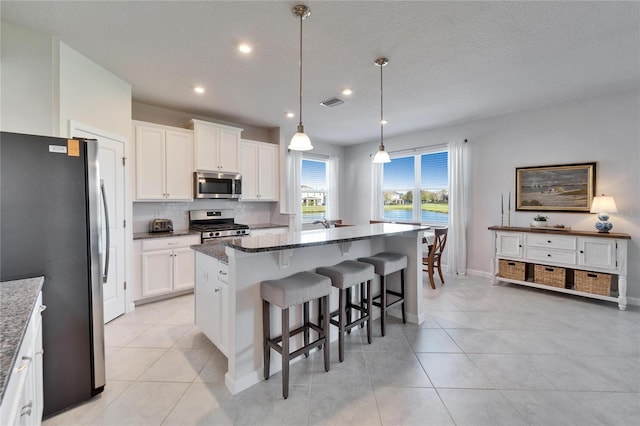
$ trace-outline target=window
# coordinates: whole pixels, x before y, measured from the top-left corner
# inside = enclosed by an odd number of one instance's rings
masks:
[[[419,221],[423,223],[438,224],[448,224],[448,151],[439,152],[424,153],[395,158],[389,163],[384,164],[382,181],[383,201],[383,219],[397,221]]]
[[[319,160],[303,158],[301,169],[301,193],[302,223],[309,223],[318,220],[324,219],[326,215],[327,197],[327,162],[323,160]]]

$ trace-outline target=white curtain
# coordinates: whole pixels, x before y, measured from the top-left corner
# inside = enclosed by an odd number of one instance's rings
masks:
[[[289,213],[294,214],[293,228],[292,231],[301,231],[302,227],[301,220],[301,182],[302,152],[298,151],[288,151],[287,156],[287,191],[286,206]]]
[[[371,219],[376,220],[382,218],[383,208],[382,180],[383,176],[383,164],[379,163],[371,163]]]
[[[335,220],[340,219],[339,198],[339,157],[331,157],[326,161],[327,183],[327,206],[325,218],[329,220]]]
[[[448,173],[450,190],[449,193],[449,228],[447,240],[447,266],[448,272],[463,275],[466,273],[467,256],[466,231],[467,226],[465,198],[465,165],[464,154],[466,142],[462,141],[457,141],[448,143]]]

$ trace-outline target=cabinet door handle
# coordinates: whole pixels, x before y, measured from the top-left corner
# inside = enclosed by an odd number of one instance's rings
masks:
[[[215,288],[214,291],[216,293],[220,291],[220,288]]]
[[[17,368],[18,373],[19,372],[24,370],[29,366],[32,361],[32,357],[27,356],[23,356],[21,360],[25,361],[22,365]]]
[[[582,254],[585,252],[582,250],[580,250],[580,253]]]
[[[547,254],[548,257],[551,257],[551,254]]]
[[[33,401],[29,401],[29,403],[28,403],[22,407],[20,413],[20,417],[25,416],[25,415],[30,416],[32,412]]]
[[[221,270],[219,272],[220,275],[226,275],[224,276],[228,275],[228,273]]]
[[[551,240],[549,240],[546,242],[550,244],[551,242]]]

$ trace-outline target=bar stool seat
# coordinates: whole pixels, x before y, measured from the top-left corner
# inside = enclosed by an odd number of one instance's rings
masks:
[[[287,400],[289,385],[289,369],[290,361],[303,354],[308,358],[310,349],[324,345],[324,365],[325,371],[329,372],[329,298],[331,291],[331,282],[328,277],[307,271],[303,271],[281,279],[264,281],[260,284],[260,294],[263,301],[263,340],[264,374],[265,381],[269,379],[270,361],[270,348],[276,351],[282,355],[282,372],[283,398]],[[270,303],[280,307],[282,311],[282,331],[281,336],[270,338]],[[324,320],[317,325],[309,321],[309,302],[316,299],[322,300],[324,307]],[[303,303],[303,324],[294,330],[290,330],[289,323],[289,308]],[[290,338],[303,332],[304,346],[290,353]],[[318,333],[318,338],[310,343],[309,334],[310,329]]]
[[[402,317],[403,323],[406,323],[405,284],[405,275],[408,262],[407,256],[403,254],[390,252],[382,252],[373,256],[360,258],[357,261],[368,263],[373,265],[375,269],[375,273],[380,276],[381,284],[381,290],[380,294],[374,297],[373,305],[381,308],[381,333],[384,337],[386,333],[386,310],[398,304],[402,304]],[[387,289],[385,278],[389,275],[399,271],[401,272],[401,283],[399,292]],[[397,299],[389,303],[387,300],[387,295],[393,296]]]
[[[329,277],[333,286],[339,290],[339,306],[338,310],[330,314],[330,323],[338,327],[339,331],[339,361],[343,363],[344,357],[344,333],[359,325],[363,326],[365,321],[367,324],[367,335],[368,343],[371,344],[372,327],[371,318],[372,304],[371,283],[375,275],[374,267],[370,264],[351,260],[347,260],[333,266],[317,268],[316,273]],[[355,286],[359,286],[359,304],[354,304],[351,295],[351,289]],[[351,321],[351,314],[353,310],[359,311],[360,315],[358,319]],[[331,319],[338,315],[338,321]],[[366,290],[362,287],[366,281]],[[363,304],[366,297],[366,306]]]

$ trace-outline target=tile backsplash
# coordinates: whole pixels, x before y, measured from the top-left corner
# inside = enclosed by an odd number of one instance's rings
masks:
[[[150,221],[156,218],[172,219],[175,230],[183,230],[188,228],[188,210],[215,209],[229,209],[234,211],[235,221],[246,225],[269,223],[288,224],[288,217],[279,214],[279,204],[275,202],[241,202],[233,200],[196,200],[192,202],[133,202],[133,233],[147,232]]]

